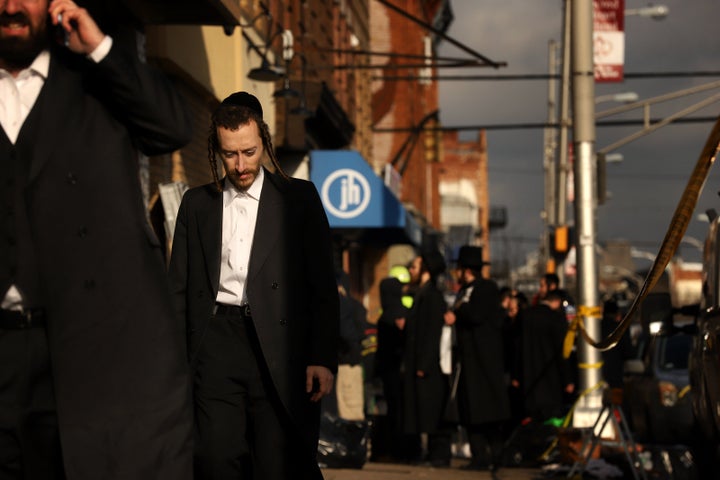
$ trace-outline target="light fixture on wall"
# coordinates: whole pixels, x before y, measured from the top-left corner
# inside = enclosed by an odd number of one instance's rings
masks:
[[[258,81],[265,82],[273,82],[283,78],[283,73],[278,70],[276,66],[270,64],[270,63],[264,56],[262,59],[261,65],[250,70],[248,74],[248,78]]]
[[[287,29],[282,32],[283,42],[283,53],[282,53],[285,64],[285,69],[283,87],[272,94],[276,98],[286,98],[284,99],[296,98],[300,96],[300,92],[290,87],[290,64],[294,56],[293,37],[292,31]]]
[[[273,82],[282,78],[285,73],[282,68],[271,64],[268,59],[268,55],[272,41],[280,34],[284,32],[281,28],[275,33],[272,32],[273,24],[273,17],[265,4],[261,3],[262,12],[252,19],[249,24],[240,27],[251,27],[260,17],[265,17],[267,26],[266,33],[266,41],[262,48],[257,47],[247,34],[243,30],[243,35],[250,44],[250,49],[254,50],[261,58],[261,65],[252,69],[248,72],[248,79],[264,82]]]

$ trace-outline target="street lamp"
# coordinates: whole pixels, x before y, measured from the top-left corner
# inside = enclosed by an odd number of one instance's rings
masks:
[[[625,16],[635,15],[652,18],[656,20],[661,20],[667,17],[669,13],[669,7],[662,5],[648,5],[650,6],[633,9],[625,9],[624,12]]]
[[[605,163],[619,163],[623,161],[624,157],[622,153],[607,153],[609,154],[605,154],[604,161],[605,159]]]
[[[604,102],[610,101],[622,103],[631,103],[635,102],[639,100],[639,95],[635,92],[629,91],[631,92],[623,92],[611,94],[602,95],[594,97],[594,103],[597,104]]]

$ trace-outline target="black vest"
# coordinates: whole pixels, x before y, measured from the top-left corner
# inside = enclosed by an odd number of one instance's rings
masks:
[[[4,131],[0,130],[0,299],[0,303],[13,283],[20,291],[23,297],[23,307],[28,308],[42,307],[43,303],[39,278],[38,265],[28,218],[25,200],[26,190],[32,157],[34,132],[39,109],[37,103],[27,118],[15,145],[11,143]],[[37,100],[41,101],[42,95]]]

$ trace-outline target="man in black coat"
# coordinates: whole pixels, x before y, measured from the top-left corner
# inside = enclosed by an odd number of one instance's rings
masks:
[[[502,319],[499,288],[492,280],[482,278],[482,269],[485,264],[482,257],[482,247],[464,246],[459,250],[458,270],[461,287],[458,293],[452,310],[445,314],[446,323],[455,325],[460,366],[460,375],[457,397],[461,423],[467,429],[472,456],[468,469],[484,469],[498,464],[502,441],[502,423],[510,417],[510,406],[504,374],[505,369],[503,350]]]
[[[172,309],[160,244],[147,223],[138,176],[138,151],[150,156],[181,148],[190,139],[190,123],[184,104],[168,80],[139,60],[135,46],[124,46],[103,33],[89,13],[69,0],[0,0],[0,219],[0,427],[0,474],[1,478],[53,479],[187,479],[191,477],[191,420],[184,346]],[[66,39],[64,46],[51,41],[51,31],[58,28]]]
[[[521,389],[525,397],[525,408],[528,415],[539,421],[543,421],[554,416],[561,416],[565,414],[564,397],[574,392],[570,362],[563,357],[563,345],[568,326],[562,305],[564,296],[560,291],[554,290],[547,293],[539,305],[529,307],[524,313],[521,329],[521,349],[519,361],[520,369],[516,370],[522,378],[513,380],[513,384]]]
[[[426,461],[429,465],[438,467],[449,466],[451,453],[450,446],[450,432],[442,418],[448,395],[449,387],[447,375],[443,374],[440,365],[440,340],[447,306],[443,295],[437,285],[438,278],[445,270],[445,263],[441,254],[433,250],[416,257],[410,265],[411,282],[418,286],[406,324],[406,339],[403,359],[404,377],[404,431],[409,434],[428,433],[428,452]]]
[[[228,96],[213,113],[208,154],[215,182],[187,191],[178,212],[169,275],[178,315],[187,326],[190,360],[193,368],[196,439],[196,478],[200,480],[232,478],[274,480],[323,478],[316,462],[319,419],[319,400],[331,391],[337,366],[339,309],[328,220],[313,183],[287,177],[278,165],[259,101],[251,94],[242,91]],[[227,177],[218,180],[216,158],[221,158]],[[272,173],[261,164],[269,158],[277,173]]]
[[[382,311],[377,323],[378,343],[375,361],[375,373],[382,381],[383,394],[387,407],[386,415],[375,420],[375,431],[377,435],[373,438],[373,460],[386,459],[397,461],[417,459],[419,452],[419,444],[414,436],[406,437],[403,433],[403,406],[402,363],[405,341],[404,330],[409,310],[403,303],[403,282],[398,278],[390,276],[381,280],[379,286],[380,302]]]

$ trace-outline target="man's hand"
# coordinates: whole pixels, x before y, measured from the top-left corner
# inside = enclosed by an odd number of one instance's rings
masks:
[[[396,318],[395,321],[395,325],[398,330],[404,330],[406,322],[406,319],[404,318]]]
[[[444,315],[444,321],[446,325],[450,326],[454,325],[456,321],[456,317],[454,312],[452,311],[446,311]]]
[[[310,399],[311,401],[316,402],[320,400],[324,396],[328,394],[332,391],[334,379],[333,375],[330,370],[322,366],[311,366],[313,365],[307,367],[306,372],[306,393],[313,393]],[[319,387],[317,391],[313,392],[313,384],[316,379]]]
[[[105,36],[87,10],[78,6],[70,0],[52,0],[49,6],[48,11],[53,25],[58,25],[58,15],[61,15],[61,26],[68,34],[68,42],[67,47],[73,52],[87,55],[93,52],[102,41]]]

